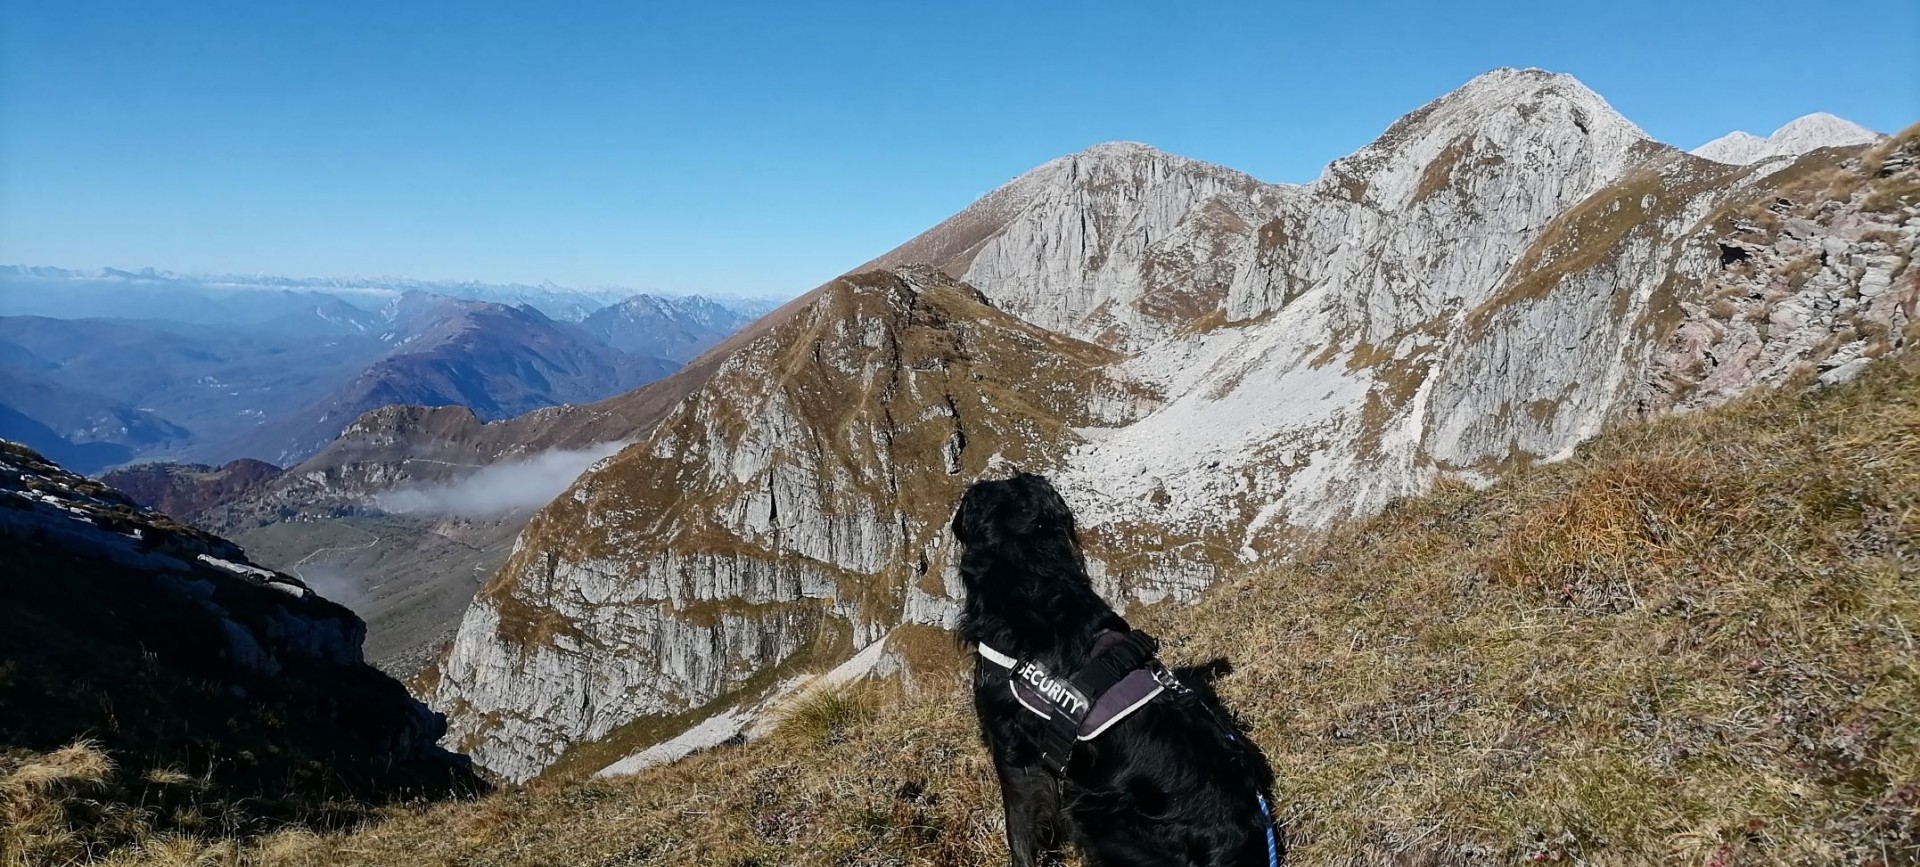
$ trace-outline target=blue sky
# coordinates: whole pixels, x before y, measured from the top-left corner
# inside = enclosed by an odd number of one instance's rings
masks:
[[[1250,3],[1246,5],[1100,2],[839,3],[131,2],[0,2],[0,263],[323,276],[395,275],[749,294],[795,294],[896,245],[1029,167],[1104,140],[1132,139],[1278,181],[1307,181],[1328,161],[1362,146],[1396,118],[1495,66],[1537,66],[1577,76],[1655,137],[1688,148],[1738,127],[1763,135],[1796,116],[1823,109],[1888,133],[1920,120],[1920,5],[1908,0],[1825,3]]]

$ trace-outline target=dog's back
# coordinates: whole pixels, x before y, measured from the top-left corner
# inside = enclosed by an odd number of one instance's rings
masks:
[[[1165,686],[1097,736],[1072,743],[1065,761],[1047,751],[1059,749],[1058,722],[1014,691],[1012,666],[985,658],[985,653],[1035,663],[1038,670],[1068,674],[1085,666],[1101,632],[1128,631],[1128,625],[1091,589],[1070,511],[1044,477],[1021,475],[1009,480],[981,482],[966,492],[952,526],[963,549],[960,571],[969,593],[961,624],[962,638],[983,648],[974,675],[974,704],[1003,789],[1009,842],[1015,865],[1034,864],[1070,838],[1097,867],[1138,864],[1267,865],[1279,860],[1280,835],[1267,814],[1273,775],[1263,756],[1242,734],[1198,669],[1156,674]]]
[[[1129,720],[1098,738],[1081,744],[1067,774],[1065,804],[1076,842],[1094,864],[1268,865],[1270,824],[1261,806],[1272,786],[1272,773],[1262,754],[1233,726],[1206,685],[1181,678],[1192,692],[1185,695],[1164,694]]]

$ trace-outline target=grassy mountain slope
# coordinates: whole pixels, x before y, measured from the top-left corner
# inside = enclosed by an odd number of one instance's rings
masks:
[[[1771,391],[1711,411],[1617,429],[1561,463],[1525,470],[1480,493],[1451,486],[1306,544],[1292,561],[1215,585],[1197,606],[1133,612],[1167,640],[1172,661],[1231,656],[1238,669],[1219,685],[1276,764],[1295,865],[1366,863],[1487,864],[1529,860],[1603,864],[1913,863],[1920,858],[1920,648],[1920,356],[1910,350],[1849,384],[1810,395]],[[959,684],[965,657],[944,635],[927,631],[897,648],[914,664],[916,689],[877,683],[810,703],[769,740],[711,751],[628,779],[536,783],[468,804],[389,809],[387,822],[344,835],[283,834],[231,856],[244,863],[487,864],[976,864],[1002,861],[997,796]]]

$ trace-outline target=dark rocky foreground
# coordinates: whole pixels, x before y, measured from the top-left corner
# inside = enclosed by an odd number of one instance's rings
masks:
[[[241,835],[289,824],[334,828],[355,821],[375,804],[469,793],[484,788],[463,758],[436,747],[445,721],[363,660],[364,622],[289,576],[258,567],[233,543],[138,507],[114,489],[71,474],[23,446],[0,442],[0,759],[20,759],[86,739],[103,752],[117,771],[88,802],[93,809],[137,818],[96,826],[76,844],[110,846],[136,826],[152,831]]]

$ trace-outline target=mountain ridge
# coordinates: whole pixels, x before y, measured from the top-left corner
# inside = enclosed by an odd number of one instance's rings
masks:
[[[209,447],[210,454],[232,453],[283,465],[299,462],[321,449],[362,413],[386,405],[456,405],[469,408],[485,421],[511,417],[541,408],[621,393],[670,373],[676,365],[662,359],[638,358],[582,338],[535,311],[486,302],[438,302],[395,350],[362,370],[356,378],[310,406],[224,444]]]
[[[1496,70],[1417,110],[1309,184],[1290,188],[1132,144],[1104,145],[1048,162],[875,261],[908,282],[951,278],[1004,314],[1113,353],[1100,376],[1074,397],[1108,414],[1048,435],[1051,451],[993,465],[1049,472],[1080,514],[1095,583],[1120,604],[1190,599],[1226,570],[1283,554],[1302,533],[1371,512],[1444,479],[1482,483],[1502,469],[1559,456],[1613,421],[1656,406],[1657,350],[1681,324],[1722,322],[1701,293],[1741,291],[1838,312],[1781,321],[1765,340],[1807,346],[1805,364],[1824,364],[1854,321],[1886,323],[1842,356],[1899,339],[1904,307],[1845,301],[1854,285],[1913,287],[1894,255],[1915,233],[1891,218],[1912,167],[1894,152],[1824,152],[1797,169],[1725,167],[1654,141],[1573,78],[1538,71]],[[468,615],[433,688],[465,747],[495,771],[520,779],[598,739],[644,747],[636,733],[768,686],[816,632],[753,622],[754,610],[797,612],[820,593],[839,601],[824,616],[850,631],[831,656],[873,646],[899,627],[950,623],[958,590],[945,569],[945,549],[896,544],[902,528],[939,525],[946,499],[860,485],[861,472],[816,483],[851,497],[822,512],[800,480],[751,482],[786,461],[832,463],[866,451],[866,439],[818,418],[793,427],[786,412],[740,409],[780,376],[768,340],[788,335],[838,291],[830,286],[806,295],[703,355],[681,379],[678,417],[584,477],[535,521]],[[1796,287],[1776,280],[1779,267],[1730,270],[1720,251],[1734,211],[1761,210],[1804,177],[1821,176],[1845,207],[1819,213],[1794,205],[1838,261],[1866,257]],[[680,514],[613,504],[604,481],[675,454],[695,479],[764,485]],[[778,591],[754,582],[774,513],[832,528],[801,560],[840,578]],[[888,337],[884,318],[851,321],[811,339],[816,364]],[[901,471],[943,474],[953,448],[930,442]],[[678,685],[643,701],[612,697],[657,677]],[[940,403],[908,396],[896,413],[947,419]],[[649,648],[664,629],[714,651]],[[969,432],[956,476],[975,475],[976,440]],[[603,601],[633,599],[646,598],[625,623]],[[863,383],[920,375],[910,367],[864,374]],[[667,602],[676,586],[699,588],[683,612]],[[611,536],[637,514],[650,514],[645,533]],[[701,436],[675,433],[702,411]],[[1550,346],[1546,365],[1514,364]]]

